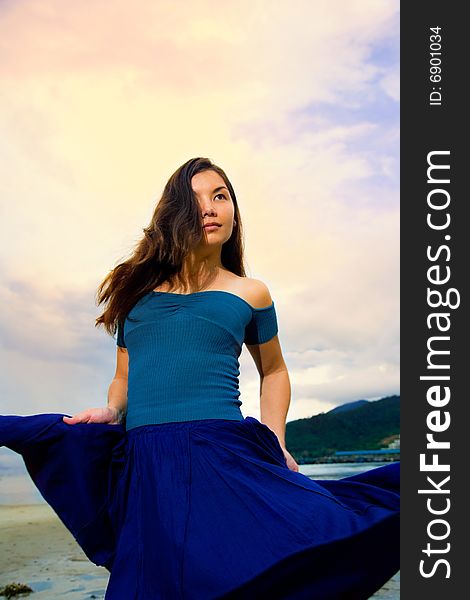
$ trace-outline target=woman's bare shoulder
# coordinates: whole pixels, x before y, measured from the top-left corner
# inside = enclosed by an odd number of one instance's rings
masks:
[[[267,285],[259,279],[238,275],[227,271],[224,277],[219,280],[219,284],[216,289],[224,289],[241,297],[254,308],[263,308],[272,304],[272,300],[270,292]]]
[[[268,287],[264,282],[259,279],[244,277],[242,285],[245,299],[255,308],[263,308],[271,305],[273,301]]]

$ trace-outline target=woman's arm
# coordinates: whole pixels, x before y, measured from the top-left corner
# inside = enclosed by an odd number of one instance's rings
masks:
[[[119,423],[123,423],[127,412],[128,369],[128,354],[127,349],[119,347],[117,348],[116,371],[108,390],[108,395],[107,406],[115,411],[116,419]]]
[[[285,425],[291,397],[291,390],[288,372],[286,366],[278,370],[267,373],[260,377],[260,405],[261,421],[269,427],[277,435],[280,445],[285,449]]]
[[[297,464],[286,448],[285,438],[286,418],[290,404],[291,396],[291,389],[288,371],[283,356],[277,333],[275,336],[263,343],[246,345],[254,361],[260,376],[260,404],[261,422],[268,426],[276,435],[285,457],[287,465],[291,470],[298,471],[299,469]],[[266,285],[258,280],[251,280],[251,297],[252,305],[257,308],[269,306],[273,301]]]
[[[287,368],[283,358],[278,336],[276,335],[270,341],[256,345],[246,345],[252,356],[260,376],[260,407],[261,421],[265,424],[277,435],[280,445],[285,449],[285,424],[291,398],[291,387]]]
[[[108,392],[108,402],[107,407],[115,411],[115,421],[123,424],[127,410],[127,379],[119,378],[115,377],[110,384]]]
[[[295,460],[286,448],[285,437],[285,423],[291,397],[291,389],[288,371],[283,359],[277,334],[274,338],[262,344],[246,346],[252,355],[260,375],[260,402],[261,422],[268,426],[276,435],[285,458],[287,467],[293,471],[299,472],[299,467]]]

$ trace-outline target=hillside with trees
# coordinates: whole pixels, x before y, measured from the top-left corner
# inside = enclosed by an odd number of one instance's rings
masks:
[[[325,413],[321,413],[312,417],[291,421],[286,424],[286,444],[289,451],[296,460],[301,459],[306,460],[333,455],[337,451],[360,450],[373,450],[385,447],[400,433],[400,396],[394,395],[374,401],[361,400],[341,405]]]

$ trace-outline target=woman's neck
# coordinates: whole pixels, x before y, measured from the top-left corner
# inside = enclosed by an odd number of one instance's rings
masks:
[[[171,286],[166,282],[158,288],[161,291],[170,291],[187,293],[191,293],[195,291],[200,291],[209,288],[213,288],[220,284],[219,282],[223,279],[227,269],[221,265],[217,264],[209,268],[206,263],[199,263],[196,267],[193,263],[191,270],[187,264],[181,271],[179,277],[174,278]]]

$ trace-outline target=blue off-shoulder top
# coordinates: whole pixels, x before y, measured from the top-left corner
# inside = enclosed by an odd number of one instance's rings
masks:
[[[269,307],[255,308],[238,295],[220,290],[207,290],[188,294],[153,291],[145,295],[135,304],[117,330],[117,345],[127,348],[129,363],[127,413],[125,422],[126,430],[144,425],[203,419],[219,419],[242,420],[239,386],[239,359],[243,343],[250,345],[266,343],[279,332],[274,302]]]

